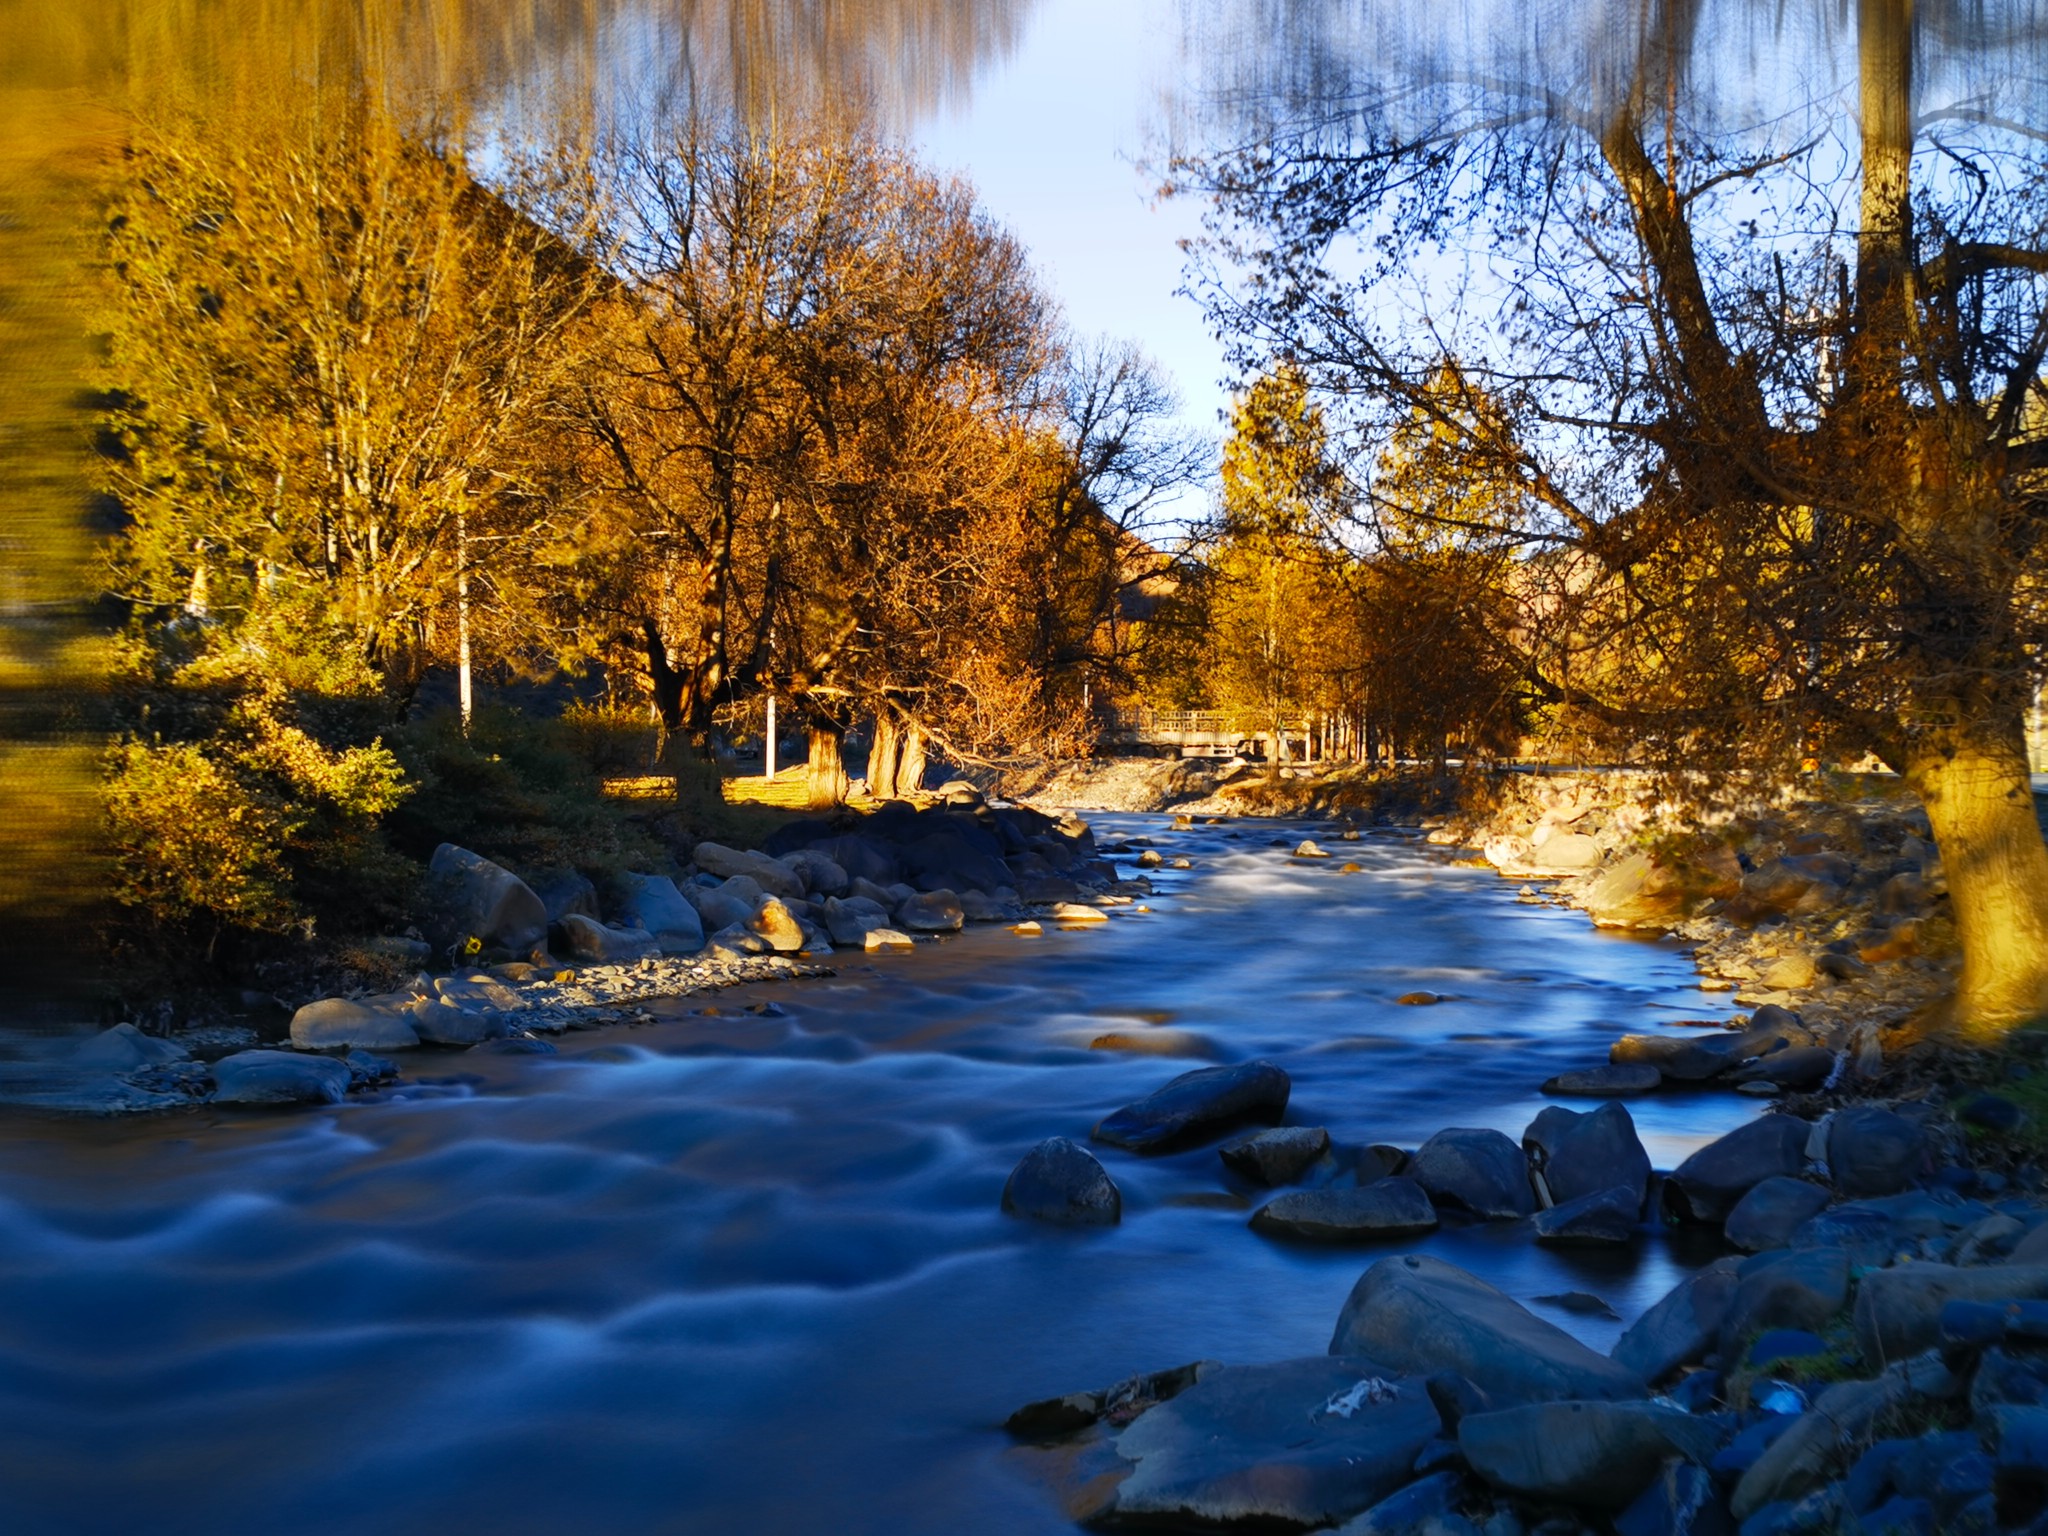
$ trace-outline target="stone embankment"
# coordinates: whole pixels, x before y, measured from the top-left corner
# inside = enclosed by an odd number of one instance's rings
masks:
[[[1072,1225],[1115,1226],[1123,1209],[1112,1161],[1220,1142],[1217,1178],[1260,1203],[1249,1225],[1269,1240],[1381,1246],[1443,1224],[1494,1223],[1540,1244],[1627,1254],[1664,1223],[1720,1238],[1726,1254],[1681,1282],[1601,1354],[1481,1279],[1430,1255],[1394,1253],[1367,1266],[1336,1316],[1326,1354],[1247,1365],[1201,1361],[1019,1407],[1007,1426],[1076,1521],[1113,1528],[1339,1532],[1339,1536],[1620,1536],[2037,1530],[2048,1507],[2048,1208],[2013,1193],[2003,1174],[1971,1169],[1933,1105],[1853,1106],[1816,1117],[1770,1113],[1705,1146],[1671,1171],[1654,1171],[1623,1104],[1543,1109],[1515,1142],[1497,1131],[1448,1127],[1416,1149],[1340,1144],[1312,1123],[1232,1135],[1287,1114],[1291,1084],[1270,1062],[1188,1072],[1098,1123],[1091,1136],[1111,1165],[1062,1136],[1027,1154],[1003,1196],[1013,1215]],[[2022,1112],[2011,1101],[1980,1094],[1965,1116],[2010,1129]],[[1536,1300],[1599,1311],[1599,1299],[1575,1293]]]
[[[432,860],[419,930],[379,942],[389,958],[418,969],[413,981],[392,991],[308,998],[267,1032],[243,1023],[219,1023],[158,1036],[124,1023],[51,1053],[0,1063],[0,1103],[49,1112],[105,1115],[170,1110],[196,1105],[321,1105],[387,1085],[402,1074],[394,1055],[418,1052],[444,1065],[452,1052],[552,1053],[549,1038],[567,1031],[652,1022],[644,1005],[756,981],[827,975],[834,952],[902,950],[973,923],[1007,924],[1028,935],[1043,921],[1090,923],[1151,893],[1145,877],[1121,878],[1079,818],[991,804],[972,786],[958,783],[930,803],[893,802],[868,815],[792,822],[756,851],[703,842],[676,872],[627,874],[607,893],[573,872],[533,884],[468,850],[444,844]]]

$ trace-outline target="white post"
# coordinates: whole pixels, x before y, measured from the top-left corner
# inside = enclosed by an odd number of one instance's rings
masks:
[[[473,704],[469,607],[469,580],[467,566],[466,517],[458,511],[457,529],[458,567],[457,571],[458,673],[459,707],[463,732],[467,736],[471,723]]]
[[[766,724],[764,740],[764,779],[773,780],[777,773],[777,700],[771,692],[766,701]]]

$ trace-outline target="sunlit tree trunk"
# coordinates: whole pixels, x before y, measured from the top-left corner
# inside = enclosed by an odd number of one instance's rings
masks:
[[[927,751],[923,730],[913,722],[905,729],[898,773],[898,793],[906,795],[922,790],[927,768]]]
[[[896,722],[885,709],[877,711],[870,750],[867,775],[869,796],[880,799],[896,798],[899,793],[899,773],[902,739]]]
[[[826,721],[814,721],[809,729],[808,778],[808,804],[813,809],[830,809],[845,803],[848,784],[842,756],[844,730],[837,725]]]

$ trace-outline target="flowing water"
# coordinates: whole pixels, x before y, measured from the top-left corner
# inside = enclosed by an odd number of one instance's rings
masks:
[[[1342,846],[1362,875],[1267,845],[1308,831],[1267,823],[1171,833],[1160,818],[1098,816],[1099,837],[1148,834],[1198,867],[1159,873],[1150,912],[1036,939],[985,929],[903,957],[844,956],[837,979],[763,986],[664,1005],[654,1026],[568,1036],[559,1058],[414,1058],[408,1086],[322,1113],[220,1114],[108,1126],[15,1122],[0,1130],[0,1524],[11,1533],[351,1532],[1050,1533],[1071,1529],[997,1427],[1018,1403],[1197,1358],[1250,1361],[1322,1351],[1346,1291],[1376,1253],[1281,1246],[1251,1234],[1213,1147],[1155,1160],[1104,1156],[1126,1197],[1121,1228],[1072,1233],[1004,1219],[997,1204],[1008,1169],[1039,1138],[1084,1133],[1104,1113],[1191,1066],[1269,1056],[1293,1074],[1292,1123],[1327,1125],[1339,1140],[1414,1144],[1448,1123],[1519,1131],[1543,1104],[1534,1087],[1558,1069],[1599,1060],[1616,1033],[1717,1014],[1677,947],[1596,933],[1581,914],[1516,902],[1516,887],[1397,834]],[[1523,1298],[1586,1290],[1631,1319],[1698,1259],[1654,1236],[1631,1259],[1551,1253],[1498,1226],[1445,1231],[1418,1243]],[[1731,1096],[1692,1095],[1630,1104],[1658,1167],[1754,1111]],[[1604,1349],[1620,1324],[1550,1310],[1559,1322]],[[1179,1055],[1089,1049],[1113,1032]],[[1425,988],[1450,999],[1426,1008],[1392,1001]]]

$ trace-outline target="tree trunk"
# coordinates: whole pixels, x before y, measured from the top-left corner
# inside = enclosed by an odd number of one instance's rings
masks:
[[[904,736],[898,770],[897,787],[899,794],[906,796],[922,790],[927,768],[927,755],[924,735],[920,727],[913,723],[908,726]]]
[[[811,809],[828,810],[844,804],[847,792],[847,778],[842,759],[843,729],[834,723],[812,723],[809,734],[808,775],[808,803]]]
[[[1909,749],[1905,775],[1925,806],[1941,856],[1964,959],[1949,1026],[1963,1036],[1987,1041],[2048,1011],[2048,853],[2036,815],[2019,712],[2016,708],[1927,734]]]
[[[902,736],[896,721],[886,710],[878,710],[875,720],[867,770],[868,794],[874,799],[889,799],[898,797],[902,740]]]

